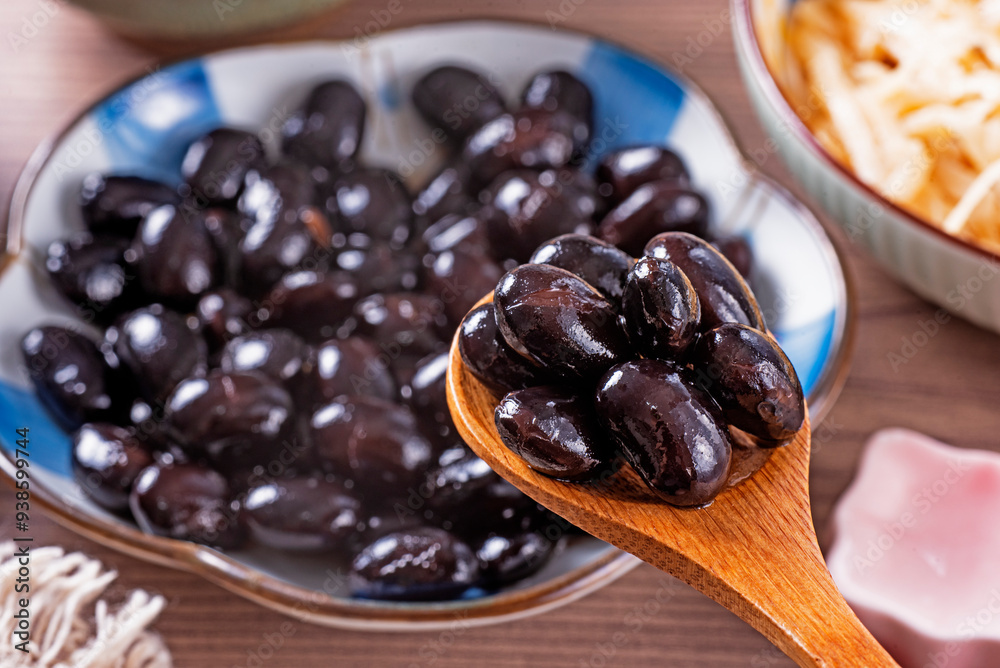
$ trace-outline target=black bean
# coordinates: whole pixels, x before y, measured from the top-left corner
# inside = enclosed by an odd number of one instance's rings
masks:
[[[693,360],[696,366],[699,384],[718,401],[726,418],[732,425],[761,439],[761,445],[775,446],[787,443],[801,428],[805,419],[805,405],[802,388],[792,364],[776,342],[768,335],[746,326],[737,324],[723,324],[703,334],[699,339]]]
[[[650,488],[670,503],[679,506],[700,506],[709,503],[725,486],[732,454],[732,446],[721,410],[710,396],[698,388],[687,370],[670,362],[655,360],[637,360],[613,366],[599,382],[596,397],[597,413],[610,433],[614,435],[625,457]]]
[[[701,311],[698,296],[690,281],[676,265],[669,261],[647,256],[640,259],[629,274],[622,301],[622,310],[626,330],[633,347],[646,356],[667,359],[678,359],[696,337],[701,320]]]
[[[682,233],[665,233],[651,239],[643,254],[671,261],[679,267],[690,281],[698,295],[701,308],[703,332],[725,322],[744,324],[763,331],[765,325],[758,304],[749,287],[739,273],[726,258],[708,243],[690,234]]]
[[[311,90],[302,107],[285,122],[282,128],[284,152],[308,164],[335,169],[356,155],[363,139],[366,121],[366,104],[353,85],[345,81],[335,80],[321,83]]]
[[[494,306],[498,327],[505,340],[513,349],[558,377],[585,378],[600,375],[610,366],[626,358],[629,352],[626,336],[621,327],[615,307],[597,291],[578,277],[562,269],[546,265],[524,265],[509,272],[502,278],[495,291]]]
[[[589,394],[583,399],[567,389],[554,386],[540,386],[514,391],[505,396],[495,411],[495,423],[501,439],[508,448],[520,456],[533,469],[545,475],[563,480],[580,481],[593,479],[603,470],[610,468],[615,456],[614,447],[605,439],[593,413],[593,406]]]

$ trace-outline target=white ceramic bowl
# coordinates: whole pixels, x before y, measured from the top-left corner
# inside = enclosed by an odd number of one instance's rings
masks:
[[[815,200],[820,208],[844,228],[849,238],[861,242],[887,270],[921,296],[978,325],[1000,332],[1000,279],[1000,255],[945,233],[935,226],[893,204],[862,182],[825,150],[800,119],[779,86],[769,67],[775,60],[773,54],[782,53],[785,18],[794,0],[731,0],[732,24],[739,66],[752,102],[766,132],[775,144],[765,146],[765,153],[771,153],[776,148],[793,176]]]
[[[273,148],[280,123],[316,82],[334,76],[353,80],[369,104],[368,128],[362,150],[364,162],[400,169],[415,187],[440,165],[446,152],[429,140],[430,132],[407,101],[412,84],[428,69],[447,62],[459,62],[496,76],[511,99],[538,69],[568,68],[591,86],[596,100],[595,152],[641,142],[669,143],[686,158],[694,179],[711,200],[718,228],[745,235],[757,258],[752,278],[769,325],[792,359],[807,391],[814,423],[828,410],[846,374],[853,321],[849,287],[835,248],[810,212],[771,182],[741,173],[741,155],[711,104],[690,82],[619,47],[584,36],[515,24],[476,22],[429,26],[388,33],[368,42],[361,53],[353,43],[311,43],[268,45],[220,52],[157,69],[100,100],[33,156],[15,191],[7,224],[7,259],[0,261],[0,460],[0,467],[11,475],[15,428],[31,427],[33,498],[68,527],[136,556],[196,572],[245,597],[319,623],[365,629],[406,629],[448,626],[458,614],[469,624],[493,622],[545,610],[583,595],[625,573],[637,561],[594,538],[576,538],[539,573],[497,593],[472,599],[432,604],[396,604],[349,599],[336,585],[336,564],[257,549],[223,553],[203,546],[143,534],[130,522],[101,511],[82,495],[70,474],[69,438],[52,423],[37,399],[21,365],[18,344],[25,331],[39,323],[73,319],[73,310],[56,294],[43,269],[43,253],[49,243],[83,226],[74,202],[83,175],[93,171],[145,174],[178,182],[182,148],[196,136],[220,124],[262,129],[260,136]]]

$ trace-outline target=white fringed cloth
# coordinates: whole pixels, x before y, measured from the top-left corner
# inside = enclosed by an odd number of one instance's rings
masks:
[[[19,565],[14,555],[14,542],[0,542],[0,665],[4,668],[171,668],[173,664],[169,651],[160,636],[148,629],[165,605],[165,599],[140,590],[131,591],[121,604],[113,607],[99,598],[118,575],[115,571],[104,571],[103,563],[79,553],[66,554],[62,548],[51,546],[32,548],[30,554],[30,593],[15,593],[15,587]],[[15,614],[19,608],[18,598],[30,598],[30,653],[25,653],[14,648]]]

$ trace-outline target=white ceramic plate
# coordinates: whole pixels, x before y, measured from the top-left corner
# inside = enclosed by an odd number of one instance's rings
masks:
[[[245,597],[319,623],[363,629],[406,629],[449,625],[458,614],[469,623],[488,623],[548,609],[583,595],[621,575],[637,561],[594,538],[576,538],[538,574],[496,594],[446,603],[404,604],[354,600],[341,595],[337,564],[258,549],[223,553],[201,545],[144,535],[131,523],[101,511],[82,496],[70,473],[69,437],[54,425],[39,403],[21,365],[18,343],[29,327],[73,318],[73,310],[58,296],[43,271],[42,254],[49,243],[83,227],[75,203],[82,176],[93,171],[140,174],[177,182],[182,150],[194,137],[221,124],[260,129],[265,143],[276,146],[276,131],[314,83],[333,77],[349,78],[368,99],[369,115],[362,160],[398,169],[416,189],[445,158],[408,102],[408,93],[419,76],[436,65],[457,62],[494,76],[512,101],[532,74],[544,68],[566,68],[590,85],[596,102],[595,153],[640,142],[666,143],[684,156],[696,184],[711,199],[717,229],[745,235],[755,253],[754,283],[769,325],[795,365],[809,398],[815,424],[833,400],[846,373],[852,320],[849,288],[835,248],[810,212],[771,182],[747,175],[733,140],[709,101],[689,81],[619,47],[589,37],[516,24],[475,22],[428,26],[387,33],[364,44],[328,42],[269,45],[220,52],[157,69],[100,100],[32,158],[16,189],[8,218],[7,263],[0,263],[0,451],[0,465],[9,474],[16,427],[29,426],[31,433],[33,497],[69,527],[136,556],[196,572]]]

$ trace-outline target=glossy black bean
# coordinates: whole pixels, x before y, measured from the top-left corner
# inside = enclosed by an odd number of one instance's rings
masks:
[[[195,313],[206,341],[212,350],[217,350],[223,347],[228,341],[249,331],[260,324],[260,317],[251,301],[228,287],[204,294],[196,306]]]
[[[182,540],[188,540],[225,549],[237,548],[244,543],[246,534],[241,519],[241,505],[233,497],[225,478],[213,470],[195,464],[176,464],[167,466],[153,465],[143,470],[134,484],[130,498],[130,509],[141,529],[145,532]]]
[[[645,245],[653,236],[666,232],[687,232],[703,238],[707,236],[710,213],[709,204],[703,196],[695,191],[674,182],[658,181],[642,185],[623,201],[605,215],[597,229],[596,236],[632,255],[641,255]]]
[[[760,439],[762,445],[774,446],[786,443],[801,429],[805,419],[805,405],[802,387],[792,364],[776,342],[768,335],[743,325],[723,324],[703,334],[699,339],[693,360],[699,384],[717,400],[730,424]]]
[[[283,449],[300,456],[306,447],[296,434],[294,403],[288,392],[276,381],[258,372],[227,372],[215,370],[204,377],[187,379],[181,382],[167,400],[165,408],[165,422],[171,434],[193,458],[207,458],[218,470],[228,473],[249,469],[256,465],[266,466],[278,458]]]
[[[204,339],[193,327],[195,321],[157,304],[126,313],[105,334],[105,346],[116,355],[135,378],[144,397],[153,401],[163,401],[183,378],[204,374],[207,366],[207,347]]]
[[[416,514],[399,514],[394,509],[375,508],[363,503],[362,512],[368,514],[364,519],[364,531],[353,536],[350,541],[352,549],[355,553],[359,552],[374,540],[391,533],[416,529],[427,525],[423,517]]]
[[[644,250],[644,254],[671,261],[679,267],[688,278],[698,294],[701,310],[702,330],[706,331],[726,322],[734,322],[763,330],[765,326],[757,301],[745,281],[729,261],[707,242],[690,234],[682,233],[665,233],[651,239]]]
[[[153,463],[153,457],[131,430],[109,423],[87,423],[73,434],[71,457],[74,477],[82,492],[101,507],[116,512],[127,510],[129,503],[129,496],[134,482],[142,470]]]
[[[587,85],[570,72],[563,70],[552,70],[538,73],[529,80],[522,92],[521,104],[526,107],[543,109],[550,112],[562,110],[584,121],[591,122],[593,114],[593,97]]]
[[[402,248],[411,236],[413,229],[413,214],[411,197],[399,175],[389,170],[372,168],[354,170],[339,177],[321,197],[327,214],[338,230],[344,234],[359,233],[376,240],[388,243],[395,249]]]
[[[506,342],[515,350],[557,377],[586,378],[601,375],[609,366],[627,358],[630,352],[625,334],[621,327],[614,305],[581,279],[565,270],[547,265],[523,265],[505,275],[496,288],[494,302],[497,324]]]
[[[416,415],[423,419],[428,419],[447,424],[451,422],[446,393],[446,381],[449,355],[447,351],[428,356],[417,363],[413,376],[401,391],[401,395]]]
[[[578,276],[600,292],[613,303],[620,303],[628,275],[635,261],[631,256],[612,245],[608,244],[588,235],[574,234],[565,234],[552,239],[538,247],[528,262],[535,264],[547,264],[564,269]]]
[[[243,217],[234,210],[218,207],[214,207],[200,212],[191,211],[188,215],[200,215],[216,250],[219,260],[221,279],[226,286],[237,288],[243,284],[242,256],[239,247],[245,233],[244,225],[249,226],[251,221]]]
[[[522,94],[522,106],[526,108],[536,108],[551,112],[561,111],[566,113],[578,121],[578,127],[573,130],[578,152],[583,152],[593,133],[593,97],[587,85],[574,75],[564,70],[554,70],[539,73],[528,82]]]
[[[434,69],[422,77],[414,86],[412,96],[415,107],[430,125],[456,141],[462,141],[489,121],[506,111],[502,95],[495,85],[485,77],[462,67],[448,65]]]
[[[712,245],[723,254],[744,278],[748,281],[753,268],[753,250],[745,237],[738,235],[730,235],[714,239]]]
[[[570,481],[583,481],[593,479],[604,470],[610,468],[615,458],[614,448],[608,442],[594,416],[592,402],[588,392],[584,399],[565,388],[554,386],[538,386],[511,392],[505,396],[495,411],[495,422],[500,438],[509,449],[520,456],[533,469],[547,476]]]
[[[423,517],[435,524],[473,542],[479,541],[492,534],[514,535],[540,527],[544,521],[545,510],[499,476],[462,441],[439,454],[437,466],[428,473],[423,485],[413,491],[417,494],[408,496],[405,510],[400,509],[401,514],[417,514],[426,507]]]
[[[389,242],[375,241],[364,235],[353,234],[346,238],[346,242],[337,248],[338,253],[334,262],[336,268],[355,277],[361,293],[366,295],[378,292],[392,292],[417,290],[421,285],[421,262],[419,256],[406,250],[395,249]]]
[[[381,537],[365,548],[354,559],[349,577],[352,593],[359,597],[384,600],[403,600],[412,601],[449,599],[455,597],[479,580],[478,562],[472,551],[466,544],[447,532],[436,528],[426,527],[391,533]]]
[[[268,313],[266,321],[268,326],[288,328],[312,344],[338,335],[353,311],[361,293],[357,278],[346,272],[328,272],[300,271],[284,275],[263,301]]]
[[[544,525],[547,517],[545,510],[505,480],[500,479],[483,486],[468,503],[446,505],[433,496],[435,513],[432,517],[433,522],[471,542],[481,540],[491,534],[511,534],[534,530]]]
[[[135,176],[123,176],[105,175],[94,173],[85,177],[82,183],[79,200],[84,221],[94,234],[111,234],[131,239],[142,219],[153,209],[164,204],[178,203],[179,195],[175,189],[162,183]]]
[[[596,172],[599,192],[613,207],[623,201],[644,184],[656,181],[674,182],[678,185],[687,185],[690,179],[689,174],[683,161],[675,152],[661,146],[649,145],[643,145],[623,148],[606,154],[601,160]]]
[[[428,472],[423,486],[419,491],[426,490],[427,504],[434,512],[442,514],[447,518],[456,509],[475,502],[477,498],[481,498],[489,487],[503,481],[486,463],[475,454],[463,443],[440,454],[437,466]]]
[[[336,168],[342,163],[353,158],[359,150],[366,126],[366,106],[362,97],[350,83],[340,80],[322,82],[311,90],[304,103],[284,124],[282,128],[284,153],[311,165],[319,165],[329,168]]]
[[[315,408],[328,403],[338,397],[349,395],[368,395],[387,401],[393,401],[397,396],[397,384],[389,368],[390,356],[371,340],[360,337],[350,337],[343,339],[328,340],[316,348],[312,369],[305,384],[309,391],[308,404]]]
[[[572,116],[564,112],[548,112],[541,109],[523,109],[516,112],[503,114],[488,122],[467,139],[463,149],[462,159],[470,168],[470,187],[475,191],[490,183],[505,171],[521,168],[540,170],[563,167],[570,162],[579,143],[584,138],[580,136],[580,123]]]
[[[46,261],[46,268],[59,290],[80,308],[83,319],[106,323],[124,311],[136,307],[140,301],[139,286],[133,269],[125,260],[131,243],[123,237],[105,236],[94,237],[88,233],[81,233],[67,239],[55,241],[49,246]]]
[[[596,394],[596,411],[608,431],[615,436],[624,456],[649,486],[671,504],[679,506],[698,506],[708,504],[725,487],[732,454],[732,446],[721,410],[710,396],[698,388],[688,371],[670,362],[647,359],[627,362],[612,367],[599,382]]]
[[[217,285],[221,277],[221,264],[216,247],[206,226],[203,215],[186,216],[175,205],[164,205],[152,211],[144,218],[132,247],[130,260],[135,267],[141,286],[150,298],[184,307],[193,306],[201,295]]]
[[[72,430],[89,421],[111,420],[115,422],[128,411],[128,394],[131,389],[107,362],[94,342],[77,330],[58,326],[42,326],[29,331],[21,340],[21,349],[25,366],[43,404],[64,428]]]
[[[406,407],[369,396],[349,396],[336,399],[315,412],[311,420],[311,432],[317,455],[325,470],[345,480],[351,480],[366,502],[375,504],[406,494],[408,487],[419,485],[432,458],[432,447],[421,433],[415,415]]]
[[[471,372],[495,392],[501,394],[543,383],[544,373],[540,368],[519,354],[506,343],[497,325],[495,312],[492,302],[473,309],[462,322],[459,337],[459,348],[463,361]]]
[[[626,330],[633,347],[648,357],[667,359],[679,359],[695,337],[701,322],[701,310],[697,293],[689,280],[677,266],[670,261],[647,256],[639,259],[629,274],[622,301],[622,312]]]
[[[446,385],[449,353],[445,350],[440,353],[433,354],[418,361],[414,366],[414,373],[400,386],[399,399],[411,409],[417,417],[421,432],[432,446],[434,457],[457,445],[464,445],[453,421],[448,407]]]
[[[483,215],[447,214],[428,227],[423,233],[421,239],[421,246],[431,253],[437,253],[461,246],[466,247],[474,247],[485,252],[489,251],[490,243],[487,235],[486,224]]]
[[[471,214],[476,207],[476,200],[468,193],[468,168],[460,163],[446,165],[415,195],[412,206],[413,213],[428,224],[432,224],[447,214]]]
[[[182,163],[181,172],[199,206],[230,205],[236,202],[244,185],[244,178],[250,170],[262,168],[266,161],[265,150],[259,138],[253,133],[238,129],[222,127],[211,131],[193,142],[188,148]]]
[[[344,550],[353,536],[363,524],[361,503],[340,483],[322,476],[313,475],[280,479],[254,485],[247,493],[244,503],[244,516],[252,538],[258,543],[281,550],[297,551]]]
[[[274,165],[252,169],[247,172],[244,179],[244,189],[237,203],[237,210],[253,224],[269,224],[282,214],[288,215],[312,204],[316,197],[315,186],[309,176],[308,168],[300,163],[286,159]]]
[[[440,350],[448,339],[451,332],[442,300],[424,294],[404,292],[400,293],[376,294],[359,301],[355,307],[356,333],[374,340],[394,359],[403,356],[420,358]]]
[[[450,323],[457,325],[477,302],[492,291],[505,272],[484,250],[472,245],[465,245],[427,256],[424,278],[425,292],[441,300]]]
[[[493,183],[485,195],[489,205],[483,212],[487,225],[487,232],[494,255],[501,259],[512,258],[519,263],[527,261],[538,246],[556,236],[569,233],[588,234],[593,230],[592,218],[596,207],[596,196],[588,183],[571,170],[547,170],[543,172],[518,170],[504,173]]]
[[[253,171],[248,174],[246,190],[240,200],[240,209],[249,221],[248,229],[239,246],[241,268],[246,289],[253,294],[259,294],[274,285],[285,273],[296,270],[307,270],[325,266],[331,242],[332,228],[326,216],[315,207],[311,206],[312,188],[301,166],[284,162],[263,172]]]
[[[254,371],[259,372],[291,388],[297,386],[303,372],[311,365],[310,358],[311,352],[303,340],[291,331],[283,329],[268,329],[242,335],[229,341],[221,352],[220,367],[226,373]]]
[[[129,410],[127,426],[146,449],[151,450],[157,460],[165,463],[186,462],[190,459],[177,444],[171,439],[163,419],[163,406],[159,404],[151,404],[140,398],[133,401]]]
[[[548,563],[555,549],[555,544],[539,532],[527,532],[509,536],[501,535],[493,535],[488,537],[477,546],[476,553],[485,586],[497,586],[519,581],[535,573]]]

